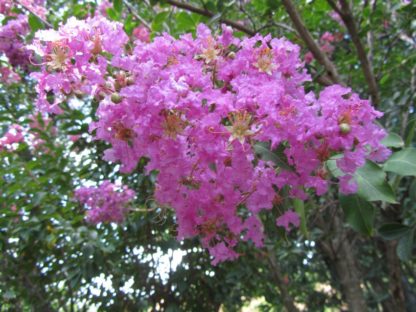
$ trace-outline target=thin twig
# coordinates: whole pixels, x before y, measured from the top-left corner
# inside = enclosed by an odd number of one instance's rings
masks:
[[[360,39],[358,28],[354,19],[352,12],[351,6],[347,0],[339,0],[341,8],[336,5],[333,0],[328,0],[328,2],[333,9],[339,14],[349,32],[352,41],[356,48],[358,57],[360,61],[366,82],[367,82],[369,91],[373,105],[377,107],[380,102],[380,99],[378,87],[375,78],[372,67],[364,47]]]
[[[334,64],[330,60],[327,56],[320,48],[313,38],[311,34],[305,25],[297,9],[291,0],[281,0],[284,6],[297,31],[302,39],[317,61],[324,66],[330,79],[332,80],[332,82],[341,84],[342,82]]]
[[[46,20],[41,17],[32,10],[23,4],[19,1],[17,0],[16,3],[20,5],[24,9],[39,19],[43,24],[49,28],[53,29],[53,25],[51,24]]]
[[[256,29],[258,33],[259,32],[267,28],[274,27],[279,27],[284,29],[290,32],[296,32],[296,30],[291,27],[290,26],[283,23],[272,21],[258,29]]]
[[[126,6],[130,13],[137,19],[147,28],[150,30],[151,30],[151,28],[150,24],[139,15],[136,11],[136,10],[130,2],[126,0],[123,0],[123,2]]]

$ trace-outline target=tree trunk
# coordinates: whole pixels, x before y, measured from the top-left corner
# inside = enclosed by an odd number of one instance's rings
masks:
[[[396,252],[397,245],[397,241],[388,241],[384,242],[385,250],[385,255],[387,263],[388,272],[390,281],[389,284],[390,295],[394,303],[396,311],[400,312],[402,311],[406,311],[406,303],[405,299],[403,286],[402,281],[402,272],[400,262]]]
[[[367,307],[361,286],[362,282],[360,276],[360,271],[355,260],[354,247],[347,234],[347,229],[343,227],[342,216],[342,211],[340,207],[335,207],[336,210],[330,223],[321,220],[320,224],[325,234],[324,238],[317,243],[319,247],[329,261],[329,265],[334,269],[330,271],[335,275],[335,279],[340,283],[341,293],[348,306],[348,310],[354,312],[367,312]],[[329,224],[331,228],[327,228]]]
[[[294,300],[287,290],[288,286],[284,281],[281,271],[280,266],[277,261],[274,253],[273,249],[267,249],[267,255],[268,267],[270,268],[270,272],[276,285],[279,289],[280,295],[282,300],[285,307],[288,312],[299,312],[298,308],[294,305]]]

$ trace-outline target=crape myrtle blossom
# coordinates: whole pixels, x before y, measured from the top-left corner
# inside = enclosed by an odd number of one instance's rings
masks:
[[[235,38],[230,27],[223,26],[222,34],[216,36],[204,25],[199,25],[195,39],[190,33],[176,39],[166,34],[155,37],[152,42],[134,39],[134,49],[124,47],[128,40],[120,24],[107,21],[100,16],[82,21],[72,19],[57,31],[38,32],[33,48],[43,59],[41,72],[37,73],[39,97],[37,103],[40,110],[61,113],[60,103],[72,95],[93,95],[100,102],[97,111],[97,120],[89,126],[95,139],[108,142],[111,146],[104,154],[105,160],[121,163],[121,171],[127,173],[133,171],[142,157],[149,158],[146,171],[158,170],[155,198],[160,204],[172,207],[176,212],[179,239],[199,236],[203,246],[209,249],[214,263],[238,257],[238,243],[249,240],[259,247],[263,245],[263,228],[258,216],[261,211],[272,209],[282,188],[287,188],[291,197],[305,200],[312,191],[321,196],[328,190],[329,175],[325,162],[334,155],[345,155],[337,160],[338,167],[346,174],[340,178],[340,192],[349,193],[357,190],[352,175],[368,158],[380,161],[388,156],[388,151],[380,142],[386,133],[372,121],[382,115],[349,89],[337,85],[326,88],[317,97],[313,92],[306,93],[303,86],[310,78],[300,58],[300,48],[286,39],[259,35],[242,39]],[[278,167],[272,162],[258,157],[253,148],[259,142],[267,143],[272,150],[279,148],[287,159],[287,167]],[[293,211],[291,224],[297,226]]]
[[[17,144],[24,141],[24,132],[23,127],[17,124],[12,124],[8,129],[5,134],[1,137],[0,138],[0,152],[4,150],[9,152],[15,150],[17,146]]]
[[[8,85],[20,82],[21,79],[19,75],[11,69],[12,68],[0,66],[0,82],[5,84]]]
[[[300,218],[298,214],[292,210],[288,210],[276,220],[276,225],[279,226],[284,227],[287,232],[289,232],[291,228],[290,227],[291,225],[295,227],[299,227],[300,223]]]
[[[114,184],[107,180],[104,180],[100,186],[96,187],[82,187],[75,190],[75,196],[78,201],[88,207],[86,220],[93,224],[112,222],[119,223],[123,221],[127,212],[128,212],[130,203],[135,198],[135,192],[124,186],[119,186]]]
[[[25,68],[29,65],[30,53],[25,44],[23,39],[25,35],[29,32],[28,17],[25,15],[21,14],[16,16],[16,18],[10,19],[4,26],[0,26],[0,56],[3,52],[7,56],[9,63],[13,66],[20,66]]]
[[[123,52],[124,46],[129,39],[122,29],[122,24],[110,22],[101,16],[84,21],[80,21],[71,17],[64,26],[60,27],[59,31],[49,30],[37,31],[33,44],[28,48],[33,50],[41,57],[42,71],[38,73],[32,73],[33,77],[39,81],[37,105],[43,111],[53,113],[61,113],[59,104],[63,102],[69,94],[92,94],[97,91],[97,87],[104,84],[106,80],[108,61],[104,54],[109,54],[116,56]],[[47,98],[52,93],[53,98]]]

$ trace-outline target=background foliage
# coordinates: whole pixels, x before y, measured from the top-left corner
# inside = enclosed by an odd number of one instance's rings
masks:
[[[121,227],[112,224],[93,226],[86,223],[83,208],[72,199],[74,190],[83,180],[94,184],[106,179],[122,182],[141,195],[135,204],[139,207],[151,196],[155,177],[142,174],[145,160],[134,174],[122,175],[117,170],[117,165],[102,161],[101,156],[106,147],[102,142],[92,141],[87,126],[95,117],[96,103],[78,103],[79,109],[66,111],[63,115],[53,116],[51,123],[29,130],[45,141],[39,150],[22,142],[15,152],[0,151],[0,311],[75,311],[93,308],[104,311],[140,311],[153,310],[176,311],[237,311],[259,297],[257,310],[268,311],[296,310],[315,311],[413,311],[416,301],[415,233],[416,225],[416,154],[414,134],[416,125],[415,101],[416,81],[416,5],[405,1],[375,1],[350,1],[360,37],[372,66],[381,100],[377,108],[385,113],[381,122],[391,134],[384,142],[395,152],[382,167],[368,162],[356,175],[361,189],[358,195],[339,197],[335,188],[325,196],[313,198],[297,208],[305,210],[302,230],[287,234],[266,217],[263,221],[268,237],[265,249],[247,247],[237,261],[212,266],[207,252],[201,249],[198,240],[179,242],[175,239],[175,216],[168,210],[141,211],[131,212]],[[217,31],[221,22],[239,22],[241,36],[250,31],[287,37],[302,46],[305,54],[308,50],[281,2],[267,0],[237,1],[127,1],[115,0],[106,11],[109,18],[123,23],[127,33],[131,34],[134,28],[145,23],[150,27],[152,37],[165,31],[174,36],[194,31],[198,23],[205,23]],[[363,97],[369,97],[368,87],[350,34],[344,26],[330,17],[331,1],[318,0],[314,1],[293,1],[314,39],[318,42],[325,32],[339,33],[341,37],[330,57],[344,82]],[[42,125],[42,118],[35,113],[33,102],[35,96],[34,83],[25,70],[16,69],[23,79],[20,83],[0,85],[0,133],[5,132],[10,124],[16,123],[30,127],[33,117]],[[47,1],[48,21],[55,27],[72,16],[84,18],[95,11],[98,4],[91,1]],[[320,78],[326,73],[324,67],[314,60],[307,66],[316,81],[307,87],[318,91]],[[47,26],[32,13],[29,22],[32,36],[35,31]],[[335,177],[337,168],[333,163],[327,163]],[[77,141],[70,140],[70,135],[81,135]]]

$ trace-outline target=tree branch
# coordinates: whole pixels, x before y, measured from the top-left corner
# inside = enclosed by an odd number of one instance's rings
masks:
[[[212,12],[205,9],[199,8],[183,2],[174,0],[165,0],[165,2],[171,5],[188,11],[208,17],[212,17],[216,15]],[[248,28],[241,24],[231,20],[223,18],[220,18],[220,22],[221,22],[236,29],[245,33],[251,36],[255,35],[255,31],[252,30]]]
[[[291,0],[281,0],[284,6],[297,31],[302,39],[317,61],[324,66],[326,70],[329,77],[333,83],[337,83],[342,84],[341,79],[334,65],[327,56],[320,48],[313,38],[311,34],[305,25],[297,9]]]
[[[342,19],[351,37],[351,39],[356,48],[357,52],[366,81],[368,85],[369,91],[373,105],[378,106],[380,102],[379,91],[371,65],[364,47],[360,39],[359,34],[358,28],[354,19],[352,12],[351,6],[347,0],[340,0],[341,8],[337,7],[333,1],[327,1],[338,13]]]
[[[46,20],[41,17],[32,10],[25,5],[23,4],[18,0],[15,2],[20,5],[23,9],[27,11],[31,14],[33,15],[40,20],[43,24],[49,28],[53,29],[53,25],[51,24]]]
[[[136,14],[136,10],[129,1],[125,0],[123,0],[123,2],[126,6],[130,13],[137,19],[147,28],[150,30],[151,30],[151,28],[147,21],[142,18],[137,12]]]

